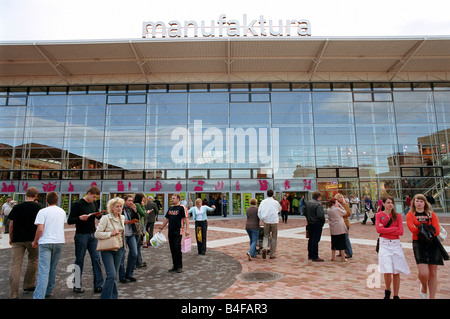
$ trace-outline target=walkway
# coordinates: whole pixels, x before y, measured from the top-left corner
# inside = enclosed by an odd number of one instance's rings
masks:
[[[143,248],[144,259],[149,266],[135,270],[136,283],[119,284],[119,296],[123,299],[305,299],[381,299],[384,295],[384,280],[376,271],[378,257],[375,248],[377,234],[371,222],[365,226],[353,219],[350,234],[354,255],[347,263],[331,262],[329,228],[325,226],[320,244],[320,255],[326,262],[316,263],[307,260],[307,240],[305,236],[305,218],[297,216],[290,216],[287,224],[280,223],[278,239],[277,258],[264,260],[259,256],[249,262],[246,255],[249,244],[248,235],[244,229],[245,217],[213,217],[209,219],[208,237],[208,250],[205,256],[198,255],[194,246],[191,252],[183,255],[184,270],[182,274],[175,274],[166,272],[171,266],[170,252],[167,244],[160,248]],[[51,299],[97,299],[98,295],[93,294],[89,257],[87,257],[83,283],[86,292],[82,294],[75,294],[67,287],[71,274],[67,270],[74,261],[73,227],[66,226],[66,244],[63,255],[58,266],[57,286]],[[400,296],[404,299],[419,299],[419,283],[417,277],[417,271],[411,246],[411,234],[405,225],[405,234],[402,239],[405,254],[411,270],[411,275],[402,275]],[[0,298],[8,298],[8,276],[10,253],[6,235],[0,241],[0,269]],[[439,282],[437,298],[444,299],[450,298],[450,268],[447,261],[445,265],[438,268]],[[450,231],[450,217],[440,217],[441,223]],[[31,293],[23,293],[21,299],[32,299]],[[443,245],[450,251],[449,238]],[[191,237],[195,234],[191,223]]]

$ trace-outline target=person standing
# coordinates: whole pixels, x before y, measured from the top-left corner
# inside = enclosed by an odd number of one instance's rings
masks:
[[[328,202],[327,208],[327,213],[329,221],[329,225],[331,237],[331,242],[332,256],[331,261],[336,261],[336,250],[340,250],[341,261],[346,263],[345,254],[346,243],[345,240],[345,235],[348,231],[344,221],[343,216],[347,214],[346,209],[342,208],[339,202],[335,198],[331,198]]]
[[[257,253],[256,246],[258,241],[260,228],[259,223],[257,200],[253,197],[250,202],[251,206],[246,210],[247,219],[246,224],[246,230],[249,236],[250,240],[250,248],[247,254],[248,260],[251,261],[252,259],[257,257]]]
[[[75,246],[75,263],[79,268],[79,278],[75,278],[73,289],[74,292],[79,293],[84,293],[81,280],[84,267],[84,261],[87,250],[90,256],[93,272],[93,278],[94,292],[99,294],[102,290],[103,282],[103,276],[102,272],[99,252],[96,250],[98,242],[94,235],[96,230],[95,219],[100,219],[102,214],[96,205],[96,202],[100,195],[100,189],[96,186],[91,186],[84,197],[73,203],[70,214],[67,221],[69,225],[75,224],[76,230],[74,238]]]
[[[32,246],[39,249],[38,274],[36,288],[33,295],[33,299],[44,299],[51,294],[55,286],[56,270],[63,248],[65,242],[64,225],[66,221],[66,214],[64,210],[57,205],[60,196],[55,192],[51,192],[46,195],[46,200],[48,207],[41,209],[38,213],[35,222],[37,229]]]
[[[147,219],[146,230],[149,235],[150,240],[153,236],[154,226],[156,218],[156,217],[159,213],[159,209],[157,204],[154,201],[154,200],[153,196],[149,196],[147,204],[145,206],[146,211],[147,215]]]
[[[223,217],[227,217],[228,200],[227,200],[226,196],[223,196],[223,198],[221,202],[222,205],[222,209]]]
[[[197,242],[198,254],[205,255],[206,251],[207,226],[207,211],[211,212],[215,210],[215,206],[209,207],[205,205],[202,205],[202,201],[201,198],[197,198],[195,202],[195,206],[191,208],[188,212],[188,214],[192,214],[193,219],[195,223],[195,228],[196,238]]]
[[[394,299],[399,299],[400,278],[400,274],[410,274],[410,270],[404,255],[400,238],[404,232],[401,214],[398,214],[395,210],[395,205],[393,197],[388,196],[383,198],[383,206],[381,211],[376,214],[376,231],[380,234],[379,243],[379,271],[384,274],[385,288],[385,295],[384,299],[390,299],[391,291],[391,282],[393,285]]]
[[[165,216],[165,219],[162,225],[157,232],[161,232],[167,224],[169,224],[168,237],[173,264],[173,267],[168,272],[174,272],[181,273],[183,268],[182,262],[181,241],[182,239],[183,229],[185,229],[185,236],[188,237],[189,235],[189,224],[187,208],[184,206],[180,205],[180,194],[172,194],[172,206],[168,210]]]
[[[37,187],[30,187],[26,190],[25,201],[14,206],[9,215],[10,222],[9,227],[9,242],[12,247],[12,252],[9,275],[9,282],[10,290],[9,299],[17,299],[20,282],[24,253],[28,251],[28,261],[23,283],[23,290],[27,292],[35,290],[38,262],[38,248],[34,248],[32,245],[35,235],[37,227],[34,223],[37,215],[42,206],[34,201],[38,194]]]
[[[106,277],[100,298],[103,299],[118,299],[118,275],[120,266],[124,252],[124,246],[125,240],[124,235],[125,221],[125,217],[122,213],[124,202],[119,196],[108,201],[107,206],[108,214],[101,218],[96,230],[95,237],[101,240],[109,238],[112,236],[119,236],[119,250],[115,251],[101,251],[101,255],[104,266],[105,267]]]
[[[325,222],[325,217],[321,200],[321,195],[320,191],[315,191],[312,196],[311,200],[307,202],[306,207],[305,213],[307,221],[307,230],[309,235],[308,244],[308,258],[314,262],[323,262],[323,258],[319,258],[319,243],[321,239],[322,232],[323,226]]]
[[[437,265],[444,265],[443,261],[443,257],[438,245],[439,245],[437,237],[440,232],[440,225],[436,214],[431,211],[431,207],[426,198],[423,194],[418,194],[413,197],[411,204],[411,209],[407,216],[407,225],[412,234],[413,244],[413,250],[418,270],[418,277],[421,284],[420,293],[421,297],[425,299],[429,296],[430,299],[434,299],[437,289],[438,282],[437,269]],[[435,236],[429,241],[420,236],[421,227],[434,228]]]
[[[353,252],[351,242],[349,236],[350,224],[349,217],[350,217],[352,213],[348,202],[342,193],[338,193],[333,197],[338,200],[341,205],[347,212],[347,214],[343,216],[345,224],[346,224],[348,231],[345,236],[346,238],[346,251],[345,249],[346,254],[345,258],[352,258],[353,254]]]
[[[273,197],[274,195],[273,190],[267,190],[267,198],[262,201],[258,209],[258,216],[264,223],[264,230],[263,247],[262,256],[264,260],[266,258],[269,240],[269,237],[271,237],[270,251],[270,259],[276,258],[277,237],[278,229],[279,218],[279,214],[281,210],[281,206],[279,202]]]
[[[127,265],[125,270],[125,260],[126,250],[122,256],[122,259],[119,271],[119,277],[121,283],[125,283],[129,281],[134,282],[137,280],[133,276],[138,257],[138,251],[136,238],[137,230],[136,225],[140,226],[139,225],[139,217],[135,203],[132,195],[125,195],[124,198],[123,214],[125,218],[125,247],[128,247]]]
[[[136,211],[139,216],[139,222],[135,224],[136,228],[136,235],[137,255],[136,268],[146,267],[147,265],[145,261],[143,261],[142,251],[143,241],[145,237],[145,232],[146,218],[147,216],[145,206],[147,203],[147,197],[142,193],[137,193],[134,197],[134,203],[136,207]]]
[[[287,223],[288,215],[291,206],[289,200],[288,200],[286,195],[284,195],[283,198],[280,203],[281,207],[281,210],[282,222]]]

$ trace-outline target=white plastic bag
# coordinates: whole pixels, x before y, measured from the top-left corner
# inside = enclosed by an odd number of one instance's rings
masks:
[[[166,237],[160,232],[157,232],[152,238],[150,241],[150,244],[154,247],[156,248],[160,246],[167,241]]]
[[[441,242],[446,240],[447,236],[447,232],[441,225],[440,228],[440,233],[438,237],[438,238]]]

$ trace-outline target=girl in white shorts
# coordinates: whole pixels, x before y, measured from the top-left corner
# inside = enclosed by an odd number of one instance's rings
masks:
[[[401,243],[399,238],[403,235],[403,226],[401,214],[396,214],[394,199],[389,196],[383,199],[383,209],[376,214],[376,221],[375,223],[377,232],[380,234],[379,243],[379,272],[384,274],[385,286],[385,299],[389,299],[391,294],[391,283],[393,283],[394,299],[399,299],[400,277],[400,273],[405,274],[410,274],[410,270],[404,255]]]

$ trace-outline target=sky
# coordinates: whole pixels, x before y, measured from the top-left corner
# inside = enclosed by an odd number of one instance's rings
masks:
[[[204,19],[208,27],[211,20],[217,20],[221,14],[226,14],[228,20],[234,19],[241,21],[245,13],[248,20],[258,19],[261,14],[268,20],[306,19],[310,21],[312,37],[350,37],[417,36],[450,35],[450,0],[380,0],[376,1],[358,0],[241,0],[209,1],[199,0],[26,0],[0,0],[0,42],[18,41],[126,39],[141,38],[142,21],[162,21],[166,23],[172,20],[185,21],[194,20],[199,23]]]

